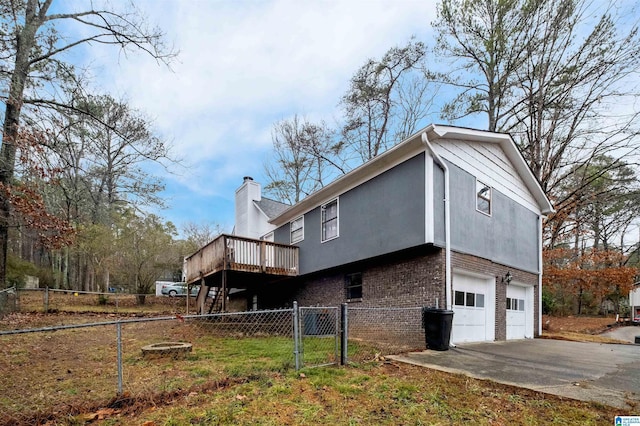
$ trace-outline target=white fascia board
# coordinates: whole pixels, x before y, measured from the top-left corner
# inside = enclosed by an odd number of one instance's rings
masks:
[[[421,135],[425,130],[423,129],[382,154],[363,164],[307,197],[286,210],[270,222],[277,227],[281,226],[323,204],[389,170],[425,150],[421,140]]]
[[[492,132],[472,129],[439,125],[434,125],[430,127],[435,135],[438,135],[433,139],[442,138],[452,138],[468,141],[475,141],[493,143],[499,144],[523,180],[525,184],[537,202],[543,215],[547,215],[555,211],[551,203],[515,143],[509,134]]]

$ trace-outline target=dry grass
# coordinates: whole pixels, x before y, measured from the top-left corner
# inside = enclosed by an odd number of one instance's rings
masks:
[[[19,291],[19,304],[21,312],[28,312],[41,313],[45,312],[45,307],[48,306],[48,312],[109,314],[126,315],[153,315],[179,313],[184,314],[187,310],[187,299],[183,297],[173,297],[146,295],[144,304],[139,303],[136,295],[122,294],[117,293],[105,295],[76,293],[72,292],[50,291],[48,305],[45,304],[45,296],[43,291]],[[195,298],[189,297],[189,310],[192,314],[195,310]]]
[[[142,425],[151,426],[231,424],[461,424],[611,424],[614,415],[629,413],[599,404],[570,400],[522,389],[416,367],[378,362],[364,362],[350,368],[320,368],[303,370],[302,374],[292,371],[292,339],[275,337],[253,338],[213,337],[206,327],[175,320],[168,322],[123,325],[124,367],[125,394],[116,399],[115,327],[111,326],[4,337],[0,338],[0,373],[4,378],[0,383],[0,424],[97,425]],[[194,344],[194,353],[178,359],[144,359],[139,350],[143,346],[160,340],[190,341]],[[78,323],[78,315],[39,315],[32,317],[35,324],[50,322]],[[30,315],[8,316],[7,321],[27,325]],[[84,322],[112,317],[100,314],[88,316]]]
[[[463,424],[486,425],[529,425],[548,424],[571,425],[610,425],[615,415],[625,414],[619,410],[597,404],[565,399],[528,390],[412,366],[381,363],[369,363],[353,368],[327,368],[306,370],[302,373],[264,374],[216,388],[197,390],[172,396],[163,404],[144,407],[139,405],[133,409],[122,408],[99,420],[100,412],[87,413],[84,418],[96,419],[95,425],[122,425],[135,424],[151,426],[204,425],[301,425],[308,424],[331,425],[375,425],[423,424],[438,425]]]
[[[542,338],[575,341],[602,343],[616,343],[629,344],[626,342],[599,335],[609,329],[617,325],[614,317],[597,317],[575,316],[561,317],[543,316],[543,331]]]

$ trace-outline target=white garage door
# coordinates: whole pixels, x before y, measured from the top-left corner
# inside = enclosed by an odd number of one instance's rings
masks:
[[[532,287],[517,286],[512,284],[507,287],[506,296],[506,339],[522,339],[526,337],[533,337],[533,302],[533,296]]]
[[[454,315],[451,341],[455,343],[494,340],[495,332],[495,296],[494,281],[489,278],[481,278],[458,273],[453,275],[453,307]]]

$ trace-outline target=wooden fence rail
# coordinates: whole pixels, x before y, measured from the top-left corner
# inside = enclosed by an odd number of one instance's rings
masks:
[[[190,256],[185,259],[186,281],[192,283],[220,271],[225,270],[261,273],[289,276],[295,276],[298,272],[298,247],[223,234]]]

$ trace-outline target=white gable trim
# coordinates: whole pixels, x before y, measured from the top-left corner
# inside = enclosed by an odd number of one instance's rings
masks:
[[[501,145],[484,142],[467,142],[463,140],[440,139],[433,142],[432,145],[439,156],[471,174],[479,181],[490,186],[526,208],[537,214],[541,213],[540,207],[515,168],[502,150]]]
[[[498,145],[506,157],[508,163],[499,160],[498,151],[494,151],[490,158],[498,164],[501,162],[513,171],[509,173],[522,182],[521,191],[507,189],[505,193],[516,201],[535,212],[546,215],[554,212],[553,207],[510,135],[506,134],[447,126],[435,125],[431,129],[438,136],[430,139],[434,145],[441,146],[437,139],[453,139],[464,143],[473,142],[482,142]],[[503,176],[495,181],[504,186],[510,183],[508,178],[503,170]],[[450,159],[444,152],[442,157],[468,171],[472,172],[465,166],[461,166]],[[485,167],[476,163],[475,167],[481,170]]]

